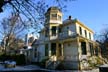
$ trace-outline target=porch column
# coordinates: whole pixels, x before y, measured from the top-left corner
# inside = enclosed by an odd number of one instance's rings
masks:
[[[99,46],[97,47],[98,49],[98,56],[101,57],[102,57],[101,52],[101,50]]]
[[[61,43],[61,49],[62,53],[61,51],[63,57],[63,52],[64,54],[63,50],[64,52],[63,43]]]
[[[56,55],[58,58],[59,53],[59,49],[58,42],[56,44]]]
[[[81,47],[81,43],[79,39],[79,37],[77,37],[77,42],[78,54],[78,58],[77,56],[78,60],[78,69],[81,70],[82,66],[81,68],[80,58],[81,60],[82,51]]]
[[[79,57],[78,55],[79,59],[82,54],[81,43],[79,40],[79,37],[77,37],[77,41],[78,53]]]
[[[51,43],[49,43],[48,46],[48,52],[50,53],[48,53],[50,57],[51,55]]]
[[[90,56],[91,55],[90,50],[89,42],[86,40],[86,42],[85,40],[86,44],[87,56]]]

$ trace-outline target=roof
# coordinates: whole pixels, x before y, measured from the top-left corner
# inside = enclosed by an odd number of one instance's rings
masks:
[[[53,10],[57,10],[61,11],[57,6],[54,6],[50,7],[47,11],[47,12]]]

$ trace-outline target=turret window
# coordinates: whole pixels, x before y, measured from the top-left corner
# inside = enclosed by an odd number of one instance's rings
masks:
[[[51,17],[51,19],[57,19],[57,14],[52,14]]]
[[[59,14],[58,16],[58,20],[61,20],[61,16]]]
[[[52,14],[52,17],[57,17],[57,14]]]

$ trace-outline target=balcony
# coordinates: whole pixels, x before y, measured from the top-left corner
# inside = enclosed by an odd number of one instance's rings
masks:
[[[55,40],[59,37],[56,35],[54,36],[50,36],[50,40]]]
[[[65,39],[70,38],[74,38],[78,35],[74,32],[70,31],[66,31],[66,32],[59,33],[58,37],[60,38],[58,39]]]

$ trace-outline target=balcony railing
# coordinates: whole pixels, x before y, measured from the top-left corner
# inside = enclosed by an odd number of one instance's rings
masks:
[[[66,32],[57,33],[54,35],[50,35],[50,37],[49,38],[45,38],[45,41],[52,40],[61,39],[65,39],[70,37],[74,37],[73,38],[77,36],[78,35],[74,32],[70,31],[66,31]]]
[[[76,37],[77,34],[74,32],[70,31],[66,31],[66,32],[59,33],[58,37],[60,38],[58,39],[67,39],[65,38],[74,37],[72,38]]]

